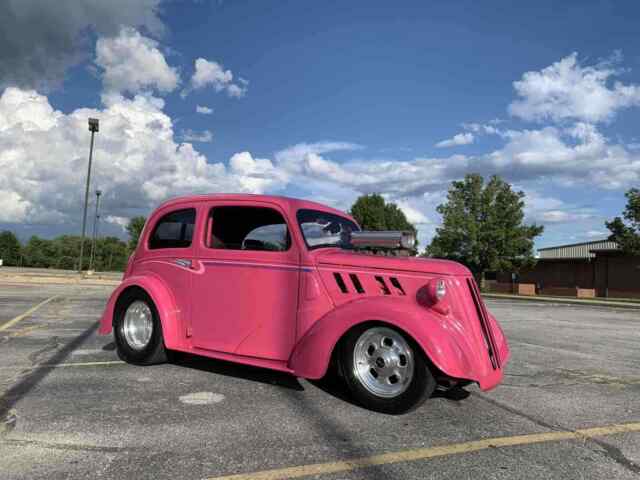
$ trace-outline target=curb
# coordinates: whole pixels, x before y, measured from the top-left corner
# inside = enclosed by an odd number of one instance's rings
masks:
[[[485,298],[518,300],[525,301],[534,301],[552,303],[556,303],[576,305],[587,306],[595,306],[615,308],[621,308],[636,309],[640,310],[640,303],[623,302],[615,301],[584,300],[569,298],[552,297],[542,296],[525,296],[502,294],[488,293],[484,293],[481,295]]]

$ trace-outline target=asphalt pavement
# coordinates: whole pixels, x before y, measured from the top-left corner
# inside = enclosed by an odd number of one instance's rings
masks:
[[[467,395],[450,395],[439,392],[417,411],[399,417],[370,412],[352,403],[339,381],[309,382],[279,373],[184,355],[169,364],[149,367],[134,367],[118,361],[111,336],[97,336],[97,322],[112,286],[0,285],[0,479],[117,478],[206,479],[246,473],[242,478],[399,479],[447,478],[468,479],[640,479],[640,311],[549,303],[489,300],[488,307],[500,321],[510,341],[512,356],[503,385],[488,393],[471,385]]]

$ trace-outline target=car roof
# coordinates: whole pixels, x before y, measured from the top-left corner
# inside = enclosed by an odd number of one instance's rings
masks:
[[[323,211],[352,219],[350,215],[345,212],[320,203],[290,197],[273,195],[251,194],[225,193],[216,193],[214,194],[204,194],[176,197],[162,203],[156,210],[162,208],[170,207],[174,205],[182,205],[192,203],[198,203],[206,201],[260,201],[277,204],[287,211],[296,211],[300,209],[310,209]]]

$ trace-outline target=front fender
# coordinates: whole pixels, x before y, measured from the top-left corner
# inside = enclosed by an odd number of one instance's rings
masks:
[[[483,375],[482,368],[475,359],[477,348],[456,325],[455,319],[437,313],[419,305],[414,305],[399,299],[387,297],[370,297],[352,301],[333,310],[316,322],[297,344],[289,360],[289,366],[297,376],[313,379],[323,378],[327,370],[331,355],[338,341],[349,329],[363,322],[372,321],[384,322],[401,330],[414,339],[435,366],[450,377],[478,380]]]
[[[170,290],[158,276],[151,274],[142,275],[127,277],[114,291],[111,295],[108,301],[100,321],[99,334],[104,335],[108,334],[112,331],[115,307],[120,296],[127,288],[136,287],[143,289],[152,299],[159,314],[165,346],[170,349],[178,347],[181,342],[178,313],[175,300]]]

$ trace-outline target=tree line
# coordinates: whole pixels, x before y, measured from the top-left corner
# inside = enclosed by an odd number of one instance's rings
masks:
[[[466,265],[479,280],[489,271],[517,272],[534,264],[534,239],[543,232],[543,226],[524,223],[525,193],[514,191],[509,183],[497,176],[492,176],[486,181],[481,175],[469,174],[463,180],[451,182],[446,201],[436,208],[443,221],[421,255],[453,260]],[[2,231],[0,235],[0,257],[5,265],[46,268],[77,269],[80,244],[80,236],[64,235],[49,240],[34,235],[23,245],[11,231]],[[385,201],[382,195],[374,193],[359,197],[349,211],[364,230],[399,230],[417,233],[416,227],[408,221],[405,214],[397,204]],[[116,237],[101,237],[96,240],[94,269],[101,271],[120,271],[125,268],[129,256],[136,246],[145,222],[145,216],[133,217],[127,227],[129,239],[125,242]],[[624,252],[633,255],[640,255],[640,190],[634,188],[626,193],[627,205],[622,217],[617,217],[605,224],[611,233],[609,240],[616,241]],[[87,252],[81,268],[89,269],[91,240],[84,244]]]
[[[10,231],[2,231],[0,235],[0,256],[5,266],[12,266],[74,270],[78,269],[79,254],[81,237],[76,235],[63,235],[50,239],[33,236],[24,244],[20,242],[14,233]],[[121,271],[125,269],[130,251],[128,245],[117,237],[110,236],[96,238],[94,259],[92,269],[99,271]],[[85,245],[82,269],[86,270],[90,268],[91,239],[85,239]]]

